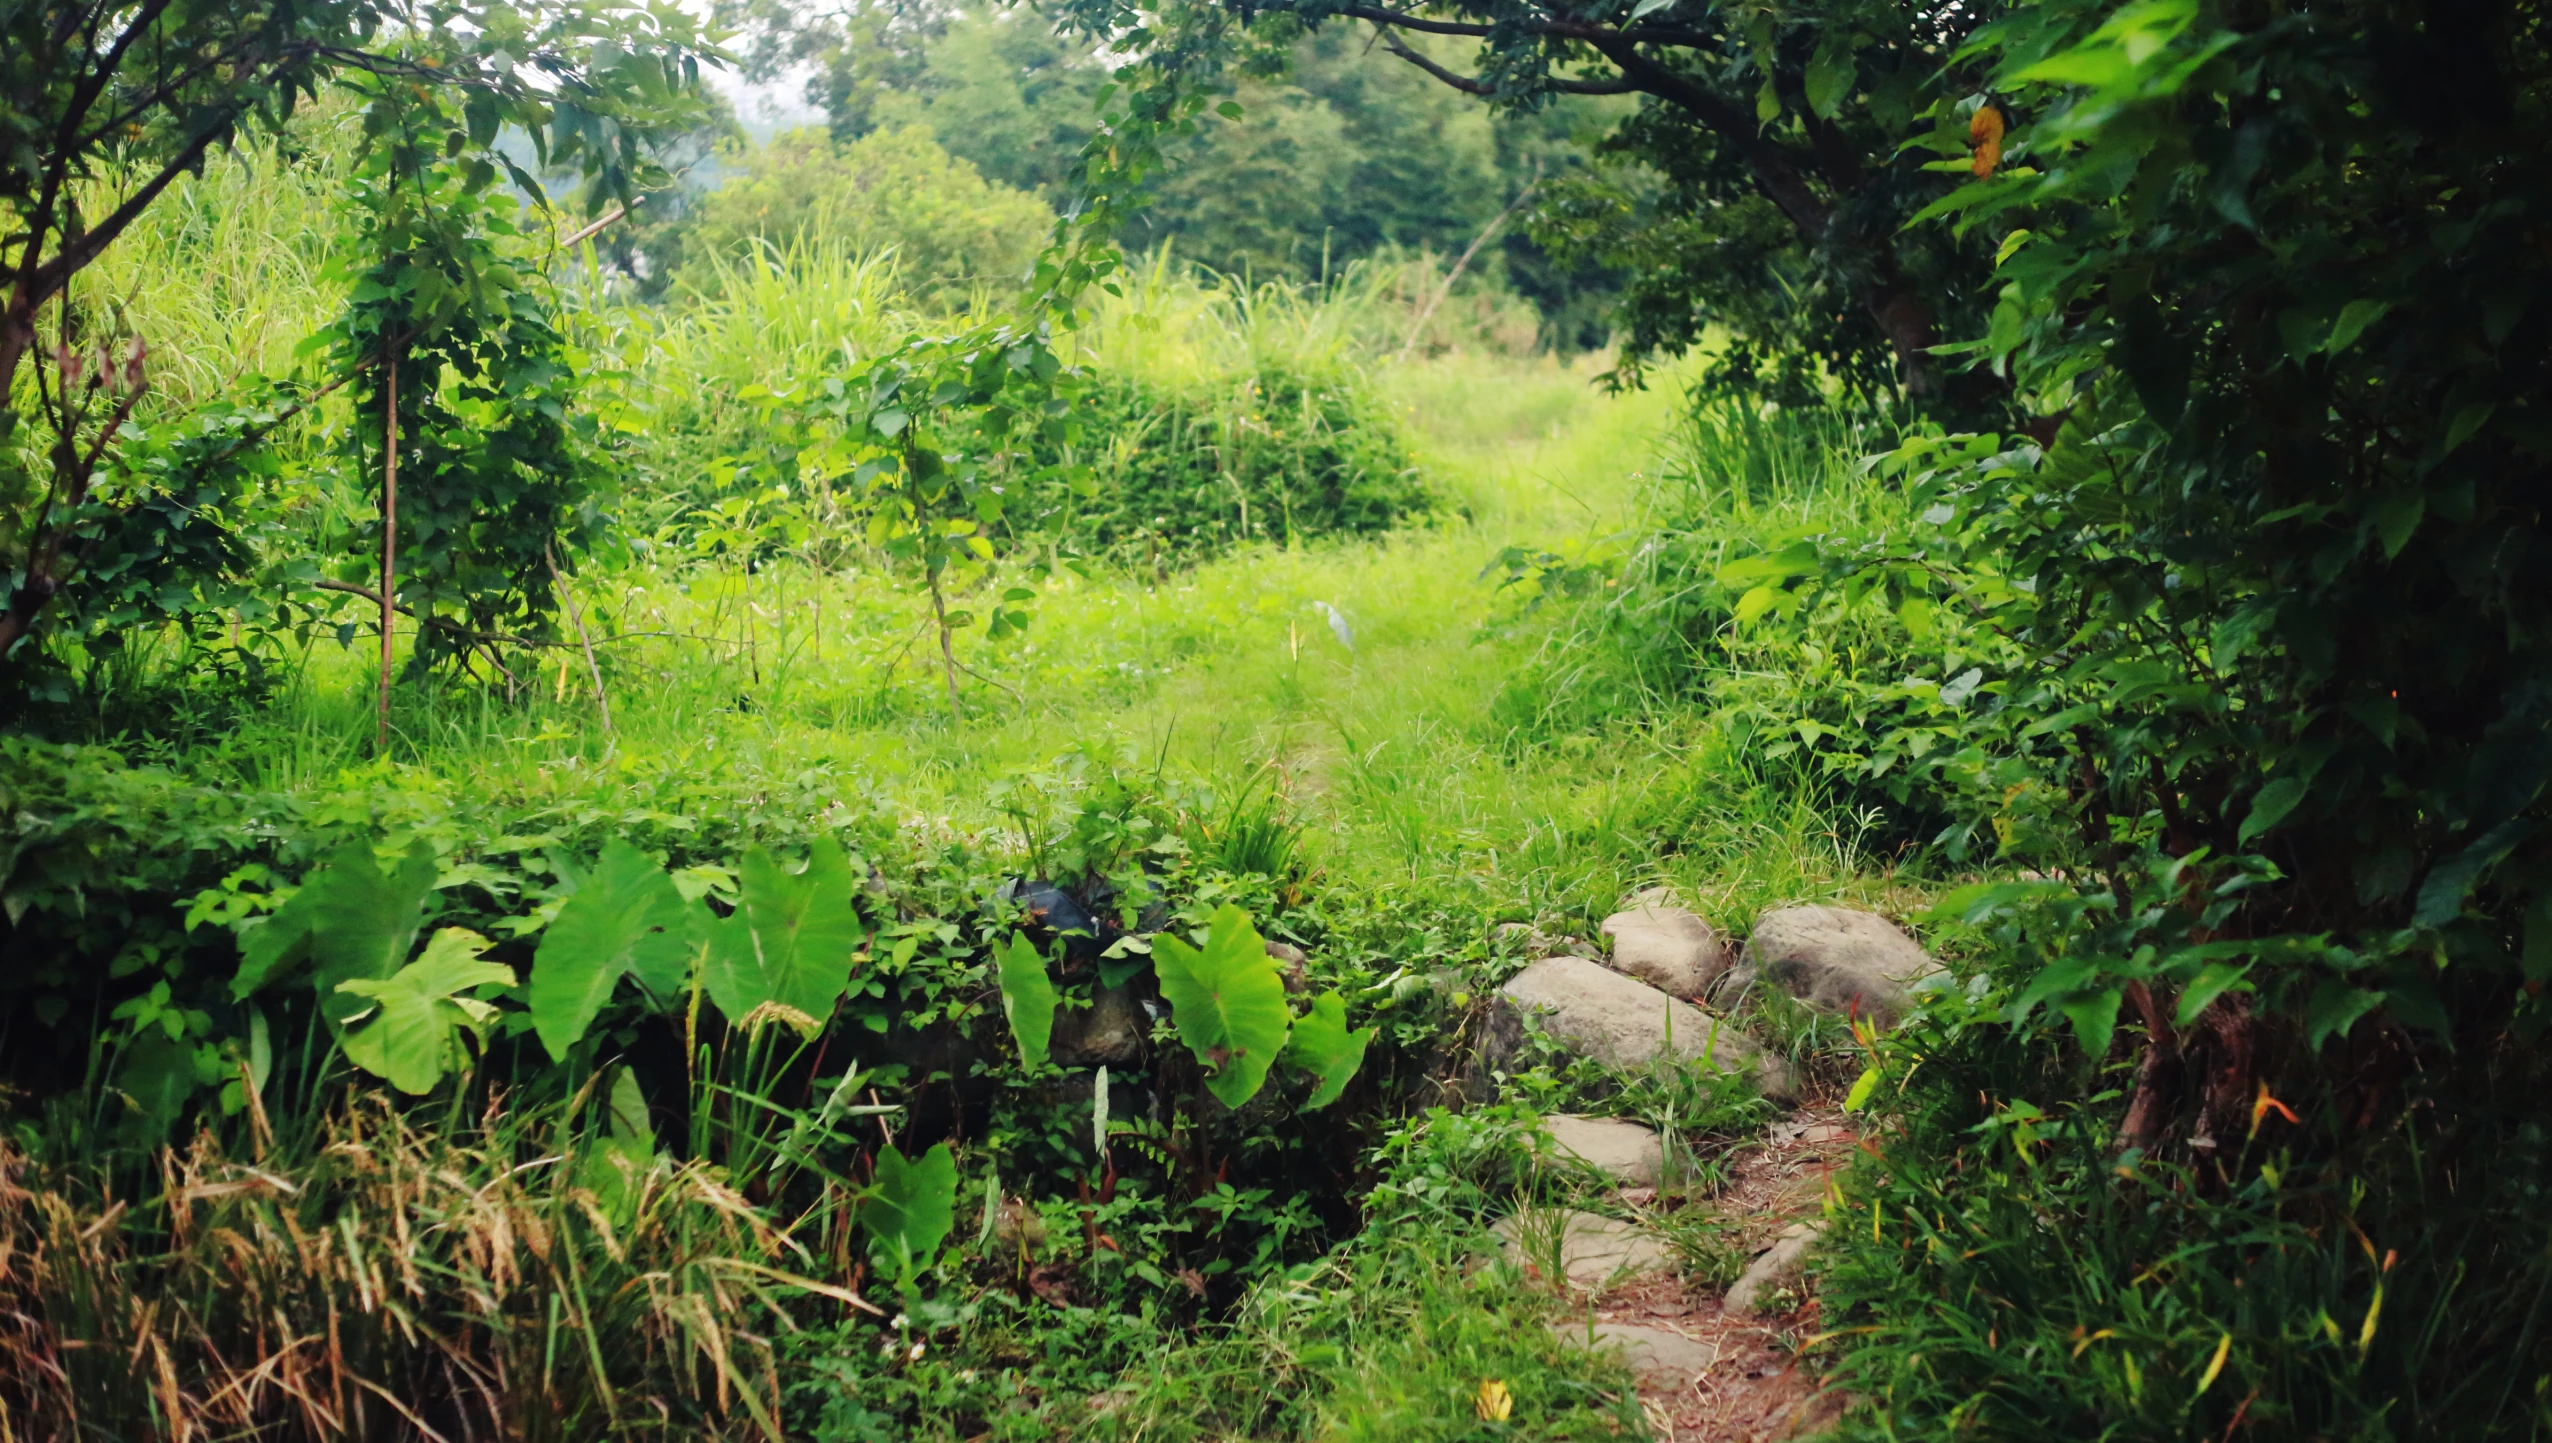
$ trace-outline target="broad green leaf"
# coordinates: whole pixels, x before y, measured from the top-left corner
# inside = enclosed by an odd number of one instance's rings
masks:
[[[1333,990],[1313,998],[1309,1013],[1294,1022],[1281,1056],[1285,1063],[1316,1078],[1319,1086],[1301,1105],[1305,1111],[1321,1108],[1336,1100],[1361,1066],[1367,1047],[1377,1032],[1370,1027],[1350,1032],[1347,1028],[1343,996]]]
[[[312,985],[321,995],[323,1013],[341,1023],[352,1005],[338,991],[349,980],[379,980],[393,976],[407,959],[420,925],[422,905],[433,889],[437,871],[432,849],[421,839],[413,843],[395,871],[385,877],[377,866],[370,841],[358,838],[337,849],[267,921],[241,935],[242,965],[230,988],[234,999],[244,999],[305,960],[312,965]]]
[[[1739,625],[1749,624],[1762,616],[1781,596],[1782,592],[1771,584],[1753,586],[1741,596],[1733,609],[1734,619]]]
[[[1154,967],[1163,999],[1171,1005],[1180,1038],[1210,1071],[1207,1088],[1228,1107],[1237,1108],[1258,1092],[1287,1038],[1290,1020],[1278,971],[1245,912],[1227,903],[1210,918],[1207,944],[1201,951],[1171,932],[1162,932],[1153,939]]]
[[[2552,978],[2552,892],[2540,892],[2526,912],[2521,955],[2521,968],[2528,982],[2541,982]]]
[[[948,1143],[935,1144],[919,1161],[909,1161],[891,1144],[882,1147],[876,1157],[874,1181],[858,1212],[859,1221],[870,1237],[872,1257],[904,1288],[931,1266],[954,1223],[956,1168]]]
[[[623,840],[614,839],[544,931],[525,995],[536,1033],[554,1061],[564,1061],[569,1048],[584,1036],[624,974],[633,975],[661,1005],[676,997],[693,944],[682,898],[666,871]]]
[[[747,853],[740,866],[741,900],[734,914],[705,926],[704,982],[712,999],[733,1024],[777,1018],[809,1037],[822,1028],[847,986],[851,961],[866,937],[856,903],[857,884],[841,848],[828,839],[816,842],[804,872],[790,874],[761,847]]]
[[[2176,1010],[2176,1024],[2183,1027],[2190,1025],[2217,996],[2242,983],[2249,970],[2247,966],[2223,962],[2211,962],[2206,965],[2181,993]]]
[[[643,1140],[652,1151],[654,1136],[648,1117],[648,1108],[633,1069],[622,1067],[615,1078],[608,1102],[608,1124],[610,1135],[618,1139]]]
[[[2087,1056],[2094,1059],[2106,1056],[2122,999],[2122,990],[2116,986],[2078,993],[2061,1003],[2060,1008],[2072,1024]]]
[[[2458,853],[2434,866],[2418,894],[2413,920],[2422,926],[2439,927],[2454,919],[2482,874],[2502,859],[2534,830],[2531,818],[2518,817],[2498,825]]]
[[[2335,355],[2351,346],[2363,332],[2390,309],[2389,303],[2363,299],[2350,302],[2343,307],[2323,348],[2326,353]]]
[[[511,986],[516,981],[511,968],[475,960],[490,945],[486,939],[465,929],[447,928],[436,933],[418,959],[387,979],[352,979],[337,988],[357,1010],[348,1019],[343,1048],[348,1060],[410,1094],[426,1094],[444,1074],[467,1064],[461,1033],[481,1038],[496,1009],[460,994],[489,984]]]
[[[614,1081],[606,1105],[606,1134],[591,1141],[579,1166],[578,1179],[614,1211],[620,1211],[638,1197],[638,1182],[654,1165],[656,1155],[654,1134],[648,1120],[647,1107],[633,1070],[623,1067]]]
[[[1829,32],[1814,54],[1804,74],[1805,99],[1814,113],[1828,120],[1836,119],[1857,77],[1856,58],[1847,34]]]
[[[1848,1092],[1842,1108],[1847,1112],[1856,1112],[1865,1107],[1884,1077],[1884,1070],[1875,1065],[1864,1069]]]
[[[1057,1000],[1042,954],[1021,934],[1014,933],[1008,946],[997,955],[999,984],[1004,1012],[1019,1048],[1023,1064],[1033,1072],[1046,1064]]]
[[[2357,987],[2335,978],[2328,978],[2318,986],[2306,1004],[2304,1017],[2308,1046],[2317,1052],[2332,1035],[2345,1036],[2355,1023],[2385,1000],[2385,992]]]
[[[2306,785],[2303,779],[2290,776],[2274,779],[2263,786],[2255,797],[2251,809],[2238,830],[2238,843],[2246,844],[2284,818],[2305,796]]]

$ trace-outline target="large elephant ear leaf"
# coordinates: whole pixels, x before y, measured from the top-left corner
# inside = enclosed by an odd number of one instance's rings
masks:
[[[732,1023],[743,1025],[763,1019],[782,1020],[809,1037],[822,1027],[847,987],[851,960],[866,939],[857,904],[857,884],[847,859],[837,843],[817,841],[804,871],[792,874],[762,848],[748,852],[740,864],[741,902],[734,915],[705,928],[704,980],[711,997]]]
[[[1200,950],[1169,931],[1153,938],[1154,969],[1163,999],[1171,1005],[1180,1039],[1209,1071],[1208,1089],[1228,1107],[1237,1108],[1258,1092],[1286,1040],[1291,1023],[1278,970],[1245,912],[1227,903],[1210,918],[1206,945]]]
[[[413,843],[397,867],[386,876],[376,864],[371,843],[360,837],[338,848],[268,920],[241,935],[242,965],[231,986],[234,999],[244,999],[305,960],[312,964],[312,983],[330,1020],[342,1023],[351,1005],[338,990],[348,980],[382,980],[394,975],[407,959],[422,920],[422,906],[434,887],[438,869],[431,848],[421,839]]]
[[[349,1003],[343,1049],[349,1061],[407,1093],[424,1095],[445,1075],[467,1064],[463,1033],[482,1041],[496,1008],[463,994],[484,985],[513,986],[515,978],[511,968],[477,960],[490,944],[483,937],[463,929],[448,928],[438,932],[418,959],[387,979],[356,978],[338,984],[337,995]]]
[[[661,1006],[676,996],[692,943],[683,901],[669,874],[634,847],[617,838],[606,845],[599,860],[545,929],[527,987],[527,1001],[535,1031],[554,1061],[564,1061],[569,1048],[586,1034],[623,975],[635,976]]]
[[[950,1146],[942,1141],[917,1160],[909,1160],[889,1143],[877,1154],[873,1184],[857,1215],[869,1236],[873,1259],[905,1289],[931,1266],[954,1224],[956,1170]]]
[[[1335,1101],[1360,1068],[1367,1049],[1376,1032],[1370,1027],[1351,1032],[1346,1028],[1345,1001],[1335,990],[1314,997],[1309,1014],[1295,1021],[1281,1059],[1289,1066],[1308,1074],[1318,1081],[1314,1092],[1302,1104],[1303,1110],[1317,1109]]]
[[[1042,1068],[1047,1061],[1053,1022],[1058,1000],[1041,953],[1024,935],[1014,933],[1007,947],[997,955],[998,978],[1004,1011],[1020,1051],[1022,1062],[1032,1072]]]

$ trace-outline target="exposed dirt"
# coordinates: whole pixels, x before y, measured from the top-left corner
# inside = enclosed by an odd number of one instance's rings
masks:
[[[1794,1354],[1797,1343],[1818,1331],[1818,1305],[1812,1294],[1786,1315],[1729,1316],[1722,1309],[1722,1290],[1665,1275],[1638,1279],[1592,1300],[1592,1320],[1662,1329],[1714,1347],[1717,1359],[1697,1374],[1659,1369],[1640,1377],[1640,1400],[1660,1443],[1742,1443],[1793,1438],[1820,1431],[1841,1412],[1840,1398],[1823,1395],[1814,1368]],[[1772,1125],[1760,1146],[1747,1149],[1733,1164],[1733,1183],[1708,1205],[1738,1225],[1749,1254],[1767,1246],[1788,1225],[1818,1217],[1830,1177],[1858,1145],[1859,1135],[1839,1111],[1807,1107]]]

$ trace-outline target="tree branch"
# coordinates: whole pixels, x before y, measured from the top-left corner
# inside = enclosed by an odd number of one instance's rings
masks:
[[[1432,34],[1481,38],[1503,30],[1537,36],[1593,42],[1599,40],[1695,47],[1712,44],[1720,38],[1704,31],[1658,27],[1619,28],[1558,19],[1515,23],[1501,26],[1474,23],[1431,20],[1374,6],[1352,5],[1343,7],[1333,13],[1380,25]]]
[[[1477,97],[1492,98],[1497,93],[1495,87],[1474,78],[1466,77],[1443,66],[1403,43],[1387,29],[1377,24],[1377,35],[1385,49],[1457,91]],[[1593,95],[1614,95],[1635,93],[1639,88],[1626,81],[1604,82],[1578,81],[1549,78],[1540,83],[1543,87],[1570,94]]]

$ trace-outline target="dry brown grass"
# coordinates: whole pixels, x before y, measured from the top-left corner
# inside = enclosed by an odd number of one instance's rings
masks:
[[[0,1141],[0,1443],[41,1439],[588,1439],[642,1432],[689,1438],[780,1437],[775,1338],[799,1312],[865,1305],[846,1287],[810,1278],[848,1261],[843,1210],[833,1195],[785,1229],[699,1164],[538,1145],[564,1126],[491,1108],[474,1123],[425,1129],[380,1099],[354,1099],[330,1117],[299,1159],[231,1156],[207,1134],[157,1155],[158,1176],[115,1187],[99,1167],[41,1162]]]

